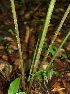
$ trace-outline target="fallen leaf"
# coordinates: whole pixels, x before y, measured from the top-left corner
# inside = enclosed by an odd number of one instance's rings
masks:
[[[28,44],[29,37],[31,32],[30,28],[27,26],[26,27],[26,32],[25,39],[25,43]]]
[[[0,94],[4,94],[2,90],[0,88]]]
[[[12,65],[8,64],[10,63],[4,60],[0,60],[0,72],[2,75],[6,80],[10,80],[10,76],[12,72]]]
[[[20,59],[15,59],[14,64],[20,69],[21,68]]]
[[[11,46],[13,50],[18,50],[18,47],[14,46]]]
[[[64,94],[63,90],[66,88],[62,88],[60,84],[61,83],[56,82],[58,83],[55,83],[54,88],[52,91],[54,92],[58,92],[60,94]]]
[[[4,46],[0,46],[0,49],[1,51],[6,49],[5,48]]]
[[[67,85],[65,81],[66,80],[62,80],[62,82],[65,88],[67,87]]]
[[[9,37],[4,37],[4,39],[9,41],[13,41],[13,39]]]
[[[59,8],[60,11],[63,12],[64,12],[64,9],[63,8]]]
[[[6,55],[2,55],[2,57],[4,60],[8,60],[8,56]]]
[[[45,68],[49,65],[43,65],[43,69],[47,69]]]
[[[68,51],[70,51],[70,41],[66,46]]]
[[[65,74],[69,77],[70,77],[70,73]]]
[[[55,65],[57,69],[62,69],[64,67],[62,61],[61,60],[56,58],[54,61],[55,61]]]

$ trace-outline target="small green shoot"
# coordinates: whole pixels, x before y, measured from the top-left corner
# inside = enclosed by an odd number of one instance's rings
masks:
[[[40,19],[39,19],[35,21],[35,24],[39,24],[43,21]]]
[[[14,31],[11,29],[9,29],[8,32],[10,32],[10,33]]]
[[[51,80],[53,75],[55,74],[59,76],[60,76],[60,74],[52,69],[48,71],[44,69],[42,69],[35,73],[35,76],[37,76],[37,80],[41,81],[44,80],[48,83],[49,80]]]
[[[44,41],[43,47],[43,51],[46,51],[48,48],[48,44],[45,42]]]
[[[25,1],[23,0],[19,0],[20,5],[21,4],[24,4]]]
[[[6,47],[7,51],[8,51],[12,49],[12,47],[13,46],[9,45]]]
[[[58,50],[58,47],[54,45],[57,43],[55,42],[53,46],[52,46],[50,50],[50,53],[52,56],[56,53],[54,52]],[[48,48],[48,44],[45,42],[44,41],[43,49],[44,53]]]
[[[65,54],[61,54],[61,59],[67,59],[68,58]]]
[[[56,50],[57,52],[58,48],[58,47],[53,45],[51,49],[50,50],[50,54],[53,56],[55,53]]]

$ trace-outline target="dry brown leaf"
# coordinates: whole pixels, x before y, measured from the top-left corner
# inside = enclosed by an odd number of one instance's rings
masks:
[[[55,61],[55,65],[57,69],[62,69],[64,67],[62,61],[61,60],[56,58],[54,61]]]
[[[6,49],[5,48],[4,46],[0,46],[0,49],[1,51]]]
[[[64,94],[63,90],[66,88],[62,88],[60,84],[60,83],[57,82],[54,86],[54,89],[51,91],[56,92],[58,92],[60,94]]]
[[[20,59],[15,59],[14,64],[20,69],[21,68]]]
[[[4,94],[2,90],[0,88],[0,94]]]
[[[43,69],[47,69],[46,68],[48,65],[46,63],[44,66],[43,64]]]
[[[4,24],[7,25],[12,24],[12,21],[8,20],[10,19],[5,19]]]
[[[11,46],[13,50],[18,50],[18,47],[14,46]]]
[[[70,73],[65,74],[69,77],[70,77]]]
[[[0,61],[0,71],[2,71],[5,67],[5,63],[4,63]]]
[[[31,90],[30,94],[41,94],[33,90]]]
[[[33,46],[35,45],[35,36],[33,35],[31,35],[29,41],[30,45]]]
[[[61,48],[57,56],[58,57],[59,57],[63,54],[67,54],[65,53],[65,49]]]
[[[11,65],[7,62],[3,60],[0,60],[0,72],[3,76],[3,77],[7,79],[5,80],[10,80],[10,76],[12,72],[12,65]]]
[[[27,26],[26,27],[26,32],[25,39],[25,43],[28,44],[29,37],[31,32],[30,28]]]
[[[3,55],[2,57],[4,60],[8,60],[8,56],[7,55]]]
[[[65,88],[67,87],[67,85],[65,81],[66,80],[62,80],[62,82]]]
[[[17,41],[13,41],[9,43],[12,44],[10,45],[17,46]]]
[[[56,41],[60,43],[62,42],[62,39],[56,38]]]
[[[67,50],[70,51],[70,41],[67,45]]]
[[[23,59],[26,60],[27,58],[27,56],[26,51],[23,51]]]
[[[55,24],[49,24],[49,27],[53,26]]]
[[[63,8],[59,8],[60,11],[63,12],[64,12],[64,9]]]
[[[13,41],[14,40],[10,37],[4,37],[4,39],[9,41]]]
[[[48,62],[45,62],[42,67],[44,69],[46,69],[47,65],[48,67]]]

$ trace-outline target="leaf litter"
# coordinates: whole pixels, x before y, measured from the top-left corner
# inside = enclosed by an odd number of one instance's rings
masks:
[[[18,53],[17,43],[15,35],[16,35],[14,31],[14,25],[12,17],[11,9],[9,0],[6,1],[2,0],[0,3],[0,40],[0,94],[7,94],[9,83],[10,85],[11,80],[15,79],[15,78],[20,76],[21,75],[20,68],[21,67],[20,64]],[[40,0],[36,0],[32,2],[33,1],[28,0],[24,0],[26,1],[26,8],[23,8],[23,4],[19,3],[19,0],[16,0],[15,2],[17,14],[19,30],[20,32],[20,36],[22,48],[23,57],[25,64],[26,79],[27,79],[33,55],[37,40],[38,40],[39,35],[41,32],[46,14],[48,8],[49,0],[44,1]],[[68,38],[68,39],[61,50],[60,53],[54,61],[55,69],[56,70],[61,74],[61,78],[58,77],[54,75],[49,83],[50,84],[47,84],[44,82],[38,84],[38,86],[35,85],[35,83],[32,85],[31,94],[68,94],[70,93],[70,56],[70,38]],[[54,34],[54,32],[58,26],[58,24],[60,21],[69,3],[69,0],[60,0],[62,1],[57,0],[54,11],[52,16],[51,23],[50,23],[48,31],[49,31],[46,37],[45,42],[49,45],[51,41]],[[55,42],[58,42],[59,45],[63,40],[63,39],[70,28],[70,23],[69,25],[70,18],[70,14],[69,14],[65,22],[65,23],[62,28],[57,37]],[[51,55],[50,55],[43,66],[44,68],[46,67],[48,63],[51,58]],[[67,59],[61,59],[60,54],[65,54],[67,57]],[[41,58],[43,58],[44,54],[44,52],[42,52]],[[5,72],[8,72],[8,75],[5,75]],[[9,29],[13,31],[11,32],[7,31],[10,30]],[[10,5],[8,6],[6,6],[6,4]],[[12,69],[15,67],[15,70]],[[41,61],[42,60],[38,61],[41,62]],[[5,8],[6,7],[6,10]]]

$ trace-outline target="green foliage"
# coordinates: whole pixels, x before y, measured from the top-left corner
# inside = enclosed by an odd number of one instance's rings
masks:
[[[43,47],[43,51],[46,51],[48,48],[48,44],[45,42],[44,41]]]
[[[50,53],[52,56],[56,53],[54,52],[58,50],[58,47],[54,45],[53,45],[50,50]]]
[[[24,92],[18,92],[20,83],[20,78],[17,78],[13,81],[12,81],[8,90],[8,94],[27,94]]]
[[[11,29],[9,29],[8,32],[10,32],[10,33],[14,31]]]
[[[54,45],[57,43],[54,43],[51,48],[49,52],[52,56],[56,53],[54,52],[58,50],[58,47]],[[48,45],[45,41],[43,47],[43,51],[46,51],[48,49]]]
[[[19,87],[20,83],[20,79],[18,78],[16,78],[10,85],[8,92],[8,94],[14,94],[18,92]]]
[[[59,76],[60,76],[60,74],[52,69],[47,71],[46,69],[43,69],[39,70],[39,71],[35,73],[35,76],[38,78],[36,79],[40,81],[44,80],[48,83],[49,80],[51,80],[52,76],[55,74]]]
[[[6,47],[7,51],[8,51],[12,49],[12,47],[13,46],[9,45]]]
[[[68,58],[65,54],[61,54],[61,59],[67,59]]]
[[[39,19],[35,21],[35,25],[36,23],[37,25],[41,23],[42,21],[43,20]]]
[[[57,51],[59,47],[54,45],[56,44],[55,42],[53,46],[52,44],[52,46],[49,53],[50,53],[53,57],[56,51]],[[43,46],[43,51],[46,51],[48,47],[48,44],[45,42]],[[68,58],[65,54],[61,54],[60,58],[63,59],[67,59]]]
[[[18,0],[20,4],[24,4],[24,0]]]

